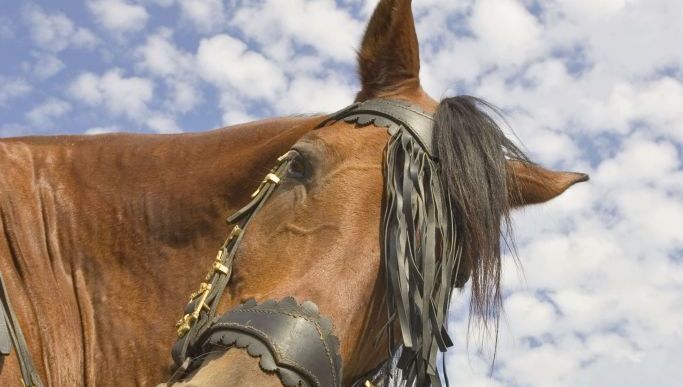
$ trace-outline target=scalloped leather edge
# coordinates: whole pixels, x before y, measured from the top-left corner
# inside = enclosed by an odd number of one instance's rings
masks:
[[[264,372],[268,374],[276,374],[285,387],[312,387],[307,381],[300,377],[297,372],[278,366],[269,347],[259,339],[253,336],[238,335],[238,332],[226,330],[220,334],[220,337],[215,345],[227,345],[226,352],[232,348],[243,349],[253,358],[259,358],[259,368]]]

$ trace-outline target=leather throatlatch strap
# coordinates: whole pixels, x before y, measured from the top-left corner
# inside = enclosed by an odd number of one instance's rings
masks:
[[[22,376],[22,386],[42,387],[43,384],[38,373],[33,364],[27,344],[17,318],[11,306],[2,274],[0,272],[0,301],[2,305],[0,308],[0,356],[4,357],[10,354],[12,346],[16,349]]]
[[[199,341],[204,343],[198,349],[198,354],[232,347],[245,348],[251,356],[260,358],[260,368],[267,372],[276,372],[285,387],[341,387],[341,358],[339,354],[339,341],[333,333],[333,326],[329,319],[320,315],[317,306],[309,300],[299,305],[293,297],[288,297],[279,302],[270,300],[259,305],[252,300],[224,314],[203,334]]]

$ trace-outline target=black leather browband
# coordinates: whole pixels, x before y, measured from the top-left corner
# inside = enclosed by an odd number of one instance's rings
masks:
[[[371,100],[363,102],[356,103],[331,115],[317,126],[319,128],[341,120],[362,127],[370,125],[387,128],[390,135],[394,135],[401,127],[407,129],[430,156],[435,157],[432,141],[434,124],[433,117],[416,106],[397,100]]]

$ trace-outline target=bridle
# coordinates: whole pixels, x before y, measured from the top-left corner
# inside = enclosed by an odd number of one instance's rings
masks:
[[[450,195],[445,191],[439,174],[438,157],[433,147],[434,121],[431,115],[408,103],[389,100],[371,100],[351,105],[331,115],[320,123],[316,129],[341,121],[361,127],[371,125],[386,128],[391,136],[385,155],[385,200],[382,219],[383,236],[382,253],[387,285],[387,310],[390,322],[386,323],[391,354],[399,344],[401,357],[389,365],[402,371],[402,377],[409,384],[441,386],[436,364],[437,351],[444,351],[452,344],[446,331],[445,324],[451,292],[458,274],[461,252],[456,243],[457,235]],[[299,304],[291,296],[279,301],[268,301],[260,305],[250,301],[220,316],[216,315],[221,298],[230,279],[235,255],[250,223],[276,189],[292,161],[294,153],[290,151],[280,157],[254,193],[250,202],[226,220],[234,227],[218,251],[215,261],[196,292],[191,295],[183,316],[176,325],[178,337],[172,349],[172,356],[178,367],[170,382],[182,378],[199,365],[198,361],[213,346],[246,348],[251,355],[260,357],[261,369],[276,372],[285,386],[341,386],[341,360],[338,340],[334,334],[330,320],[322,316],[313,302],[307,301]],[[18,350],[23,386],[43,386],[34,366],[19,324],[9,302],[4,283],[0,275],[0,355],[8,355],[12,345]],[[401,340],[394,340],[392,328],[393,318],[400,322]],[[368,380],[363,385],[375,385]]]
[[[391,136],[385,158],[385,200],[382,224],[384,231],[383,252],[388,292],[387,315],[400,321],[402,353],[397,365],[409,383],[440,385],[436,363],[436,353],[452,345],[445,328],[450,292],[458,273],[460,252],[455,246],[456,231],[451,203],[438,175],[438,161],[433,146],[434,121],[431,115],[412,105],[394,100],[370,100],[348,106],[323,120],[316,129],[341,121],[361,127],[372,125],[386,128]],[[207,340],[227,346],[245,347],[267,358],[267,349],[253,350],[257,343],[271,349],[278,347],[272,338],[253,326],[246,328],[234,321],[245,308],[254,319],[265,313],[253,300],[218,318],[215,313],[230,278],[235,255],[249,224],[276,189],[292,161],[294,153],[290,151],[277,158],[277,163],[266,176],[248,204],[226,220],[234,226],[226,241],[219,250],[212,267],[197,291],[191,295],[183,316],[176,326],[179,337],[172,350],[173,358],[179,367],[172,380],[185,376],[199,365],[195,361],[207,348]],[[277,364],[278,374],[285,385],[309,385],[313,386],[340,385],[341,363],[338,353],[330,354],[330,348],[339,350],[336,336],[327,341],[321,337],[322,343],[302,343],[293,351],[299,353],[322,346],[328,354],[327,365],[339,364],[339,370],[312,361],[309,368],[301,367],[294,371],[300,378],[284,375],[279,370],[297,368],[289,364]],[[269,313],[280,316],[284,314],[306,319],[317,316],[317,307],[309,301],[315,310],[312,315],[290,298],[280,304],[271,301]],[[390,323],[387,323],[391,351],[396,347]],[[333,376],[327,384],[320,384],[319,376],[331,372]],[[320,326],[328,324],[326,318],[314,325],[320,332]],[[228,326],[229,335],[215,326]],[[276,353],[270,361],[277,363],[278,357]],[[273,325],[266,321],[259,324],[267,326]],[[368,380],[365,385],[374,385]]]
[[[275,190],[289,166],[293,152],[289,151],[278,158],[276,164],[265,177],[258,188],[251,196],[251,201],[245,206],[227,218],[227,222],[234,225],[228,237],[219,250],[212,267],[205,277],[198,290],[191,295],[183,316],[176,324],[178,339],[172,348],[172,354],[175,361],[181,365],[176,374],[184,373],[190,365],[192,358],[187,356],[189,346],[210,327],[216,316],[216,311],[224,291],[231,277],[233,263],[237,250],[249,224]]]

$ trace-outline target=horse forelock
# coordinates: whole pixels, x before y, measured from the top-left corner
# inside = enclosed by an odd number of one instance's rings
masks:
[[[468,96],[459,96],[442,100],[435,113],[434,144],[440,166],[440,177],[452,201],[458,237],[456,243],[462,251],[463,268],[455,286],[463,286],[467,279],[471,280],[470,322],[477,316],[486,332],[493,319],[493,329],[497,331],[499,313],[502,306],[500,286],[501,276],[501,238],[514,254],[510,221],[511,199],[515,194],[516,185],[510,183],[506,165],[507,159],[528,160],[524,153],[505,135],[496,121],[488,112],[500,116],[498,109],[483,100]]]

